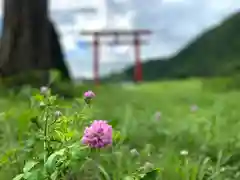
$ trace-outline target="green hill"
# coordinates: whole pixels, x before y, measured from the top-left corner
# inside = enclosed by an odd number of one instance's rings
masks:
[[[196,38],[183,49],[176,55],[166,60],[159,59],[155,60],[149,60],[143,64],[144,80],[151,80],[167,78],[182,78],[194,76],[218,76],[229,75],[236,72],[236,71],[240,70],[240,13],[236,13],[230,17],[225,20],[217,26],[205,32]],[[132,79],[134,67],[129,67],[121,74],[111,75],[111,77],[118,77],[127,80]]]

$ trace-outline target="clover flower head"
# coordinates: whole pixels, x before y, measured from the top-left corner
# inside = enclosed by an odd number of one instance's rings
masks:
[[[56,118],[58,118],[62,115],[61,111],[55,111],[55,113],[54,113]]]
[[[45,86],[42,86],[40,89],[41,94],[46,95],[48,92],[49,88]]]
[[[197,105],[195,104],[193,104],[193,106],[192,104],[190,108],[191,112],[194,112],[198,110],[199,109]]]
[[[84,97],[87,98],[91,99],[95,97],[95,93],[93,91],[89,90],[90,91],[86,91],[84,94]]]
[[[94,122],[88,127],[86,127],[82,140],[82,143],[92,148],[102,148],[112,144],[112,126],[107,123],[106,121],[102,120],[94,120]]]
[[[146,162],[143,167],[145,171],[149,171],[153,169],[154,169],[154,165],[152,163],[148,162]]]
[[[131,149],[130,152],[132,156],[139,156],[139,152],[135,149]]]
[[[189,155],[188,154],[188,151],[186,150],[182,150],[181,152],[180,150],[180,155],[185,156]]]
[[[158,112],[155,113],[155,118],[156,120],[160,120],[162,115],[162,113],[158,111]]]

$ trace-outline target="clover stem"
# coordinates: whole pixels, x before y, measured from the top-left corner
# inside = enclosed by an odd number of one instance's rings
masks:
[[[44,165],[46,163],[48,155],[48,144],[47,140],[48,136],[48,112],[46,109],[45,113],[45,117],[44,115],[45,119],[44,132],[44,153],[45,151],[44,156]]]

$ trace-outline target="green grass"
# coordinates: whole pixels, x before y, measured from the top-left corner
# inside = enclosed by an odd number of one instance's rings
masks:
[[[160,179],[167,180],[197,180],[212,179],[216,180],[239,179],[240,166],[240,136],[239,132],[240,126],[240,91],[218,92],[204,90],[201,80],[189,80],[187,81],[179,81],[147,83],[140,84],[130,88],[116,85],[99,87],[94,90],[97,96],[94,100],[94,108],[92,116],[93,119],[109,119],[115,130],[120,131],[121,136],[124,140],[120,146],[116,145],[114,152],[102,152],[103,155],[109,156],[107,160],[103,157],[99,160],[107,173],[114,176],[116,180],[120,180],[125,176],[137,169],[146,162],[150,162],[156,167],[161,168]],[[14,145],[8,144],[11,140],[19,127],[23,126],[27,126],[27,121],[23,117],[22,112],[27,113],[25,98],[13,97],[11,98],[2,98],[0,102],[1,111],[5,111],[11,107],[10,113],[14,114],[15,118],[7,120],[10,122],[4,122],[0,128],[2,136],[1,147],[5,149]],[[130,153],[131,149],[137,149],[140,155],[136,161]],[[194,104],[198,105],[199,109],[195,112],[190,111],[190,107]],[[162,114],[160,119],[156,120],[154,114],[159,110]],[[6,179],[6,171],[0,171],[0,179]],[[12,166],[7,172],[9,174],[18,172]],[[188,151],[188,155],[184,157],[179,154],[183,150]],[[70,99],[62,103],[71,103]]]

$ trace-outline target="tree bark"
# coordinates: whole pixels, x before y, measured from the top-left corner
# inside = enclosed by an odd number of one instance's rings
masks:
[[[48,70],[54,68],[60,69],[56,67],[57,61],[63,61],[59,64],[64,64],[62,53],[56,32],[48,17],[48,7],[47,0],[4,0],[4,12],[3,33],[1,42],[0,55],[0,72],[2,77],[6,77],[18,74],[23,72],[35,70]],[[65,67],[65,75],[69,77],[69,75],[66,66]],[[59,50],[54,50],[55,45]],[[55,57],[62,57],[60,58],[55,59]],[[55,33],[55,37],[51,36]]]

